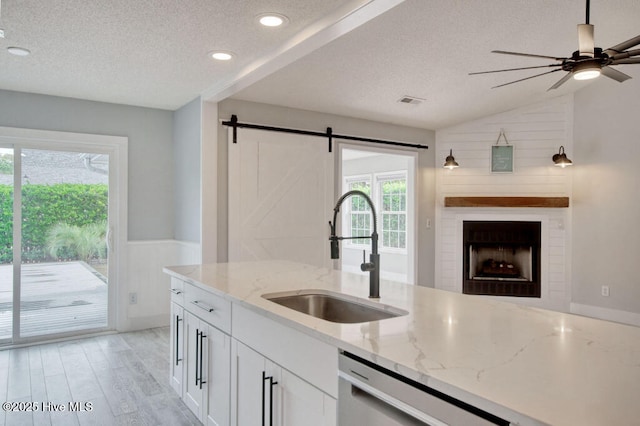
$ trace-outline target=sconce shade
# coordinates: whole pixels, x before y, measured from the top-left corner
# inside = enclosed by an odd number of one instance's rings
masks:
[[[455,160],[455,159],[452,154],[452,149],[450,149],[450,154],[446,157],[445,162],[443,167],[451,170],[455,168],[459,167],[459,165]]]
[[[572,160],[568,159],[564,151],[564,147],[560,145],[559,153],[553,155],[552,159],[555,165],[563,168],[572,165]]]

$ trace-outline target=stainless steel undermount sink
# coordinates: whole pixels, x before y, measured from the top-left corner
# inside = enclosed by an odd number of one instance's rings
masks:
[[[311,289],[265,294],[262,297],[273,302],[305,314],[331,322],[342,323],[358,323],[374,321],[408,315],[407,311],[390,306],[330,291]]]

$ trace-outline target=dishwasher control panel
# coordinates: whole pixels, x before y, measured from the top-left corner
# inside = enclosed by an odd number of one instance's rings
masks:
[[[347,352],[342,352],[339,357],[339,385],[338,418],[340,426],[355,426],[359,425],[376,426],[424,426],[452,426],[463,425],[467,426],[510,425],[510,422],[407,378]]]

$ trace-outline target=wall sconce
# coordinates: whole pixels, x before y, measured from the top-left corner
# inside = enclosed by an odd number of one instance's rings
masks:
[[[455,168],[459,167],[459,165],[455,160],[455,159],[452,154],[452,149],[450,149],[450,154],[446,157],[445,162],[443,167],[451,170]]]
[[[564,147],[560,146],[558,154],[554,154],[552,158],[553,161],[555,165],[564,168],[572,165],[572,160],[568,159],[564,151]]]

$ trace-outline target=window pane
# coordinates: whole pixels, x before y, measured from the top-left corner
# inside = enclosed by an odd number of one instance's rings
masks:
[[[394,179],[380,182],[380,186],[382,206],[382,231],[383,239],[382,244],[384,247],[397,248],[406,248],[406,179]]]
[[[371,232],[370,227],[370,209],[364,198],[356,195],[351,197],[349,201],[351,222],[350,236],[356,237],[359,236],[369,236]],[[370,184],[368,180],[350,181],[348,185],[349,190],[359,190],[368,195],[371,193]],[[368,244],[368,239],[355,239],[350,241],[351,244]]]

